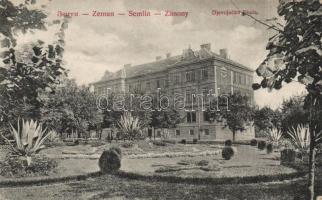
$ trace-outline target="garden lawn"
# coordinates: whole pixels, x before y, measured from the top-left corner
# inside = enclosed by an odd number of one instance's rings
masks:
[[[15,200],[23,200],[62,199],[68,200],[77,199],[151,199],[155,200],[162,199],[189,199],[193,200],[198,199],[223,199],[236,200],[240,199],[257,200],[271,200],[275,199],[282,200],[304,199],[305,188],[306,180],[292,181],[288,181],[273,183],[267,183],[227,185],[205,185],[183,184],[178,184],[165,182],[132,180],[116,177],[112,175],[108,175],[77,182],[65,183],[49,185],[27,187],[5,188],[0,188],[0,199]],[[317,193],[322,195],[322,187],[317,188]],[[317,183],[317,185],[322,185],[321,179]]]
[[[279,157],[279,153],[266,154],[266,151],[261,151],[254,147],[247,145],[236,145],[237,153],[231,160],[225,160],[221,158],[221,154],[210,156],[187,157],[161,158],[127,159],[123,159],[121,169],[128,172],[133,172],[143,174],[153,174],[156,169],[169,166],[180,167],[177,163],[181,161],[185,161],[189,163],[196,163],[202,160],[206,160],[209,162],[209,166],[219,167],[220,171],[205,171],[200,169],[182,170],[173,172],[157,173],[161,175],[169,175],[197,177],[236,177],[236,176],[240,177],[262,175],[286,174],[296,172],[294,169],[280,165]],[[196,165],[188,165],[192,167]],[[197,149],[198,145],[196,145]]]

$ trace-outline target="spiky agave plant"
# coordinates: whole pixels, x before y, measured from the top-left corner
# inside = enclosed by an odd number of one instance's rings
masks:
[[[28,165],[28,167],[31,163],[31,156],[34,154],[38,153],[41,149],[45,148],[45,145],[43,145],[45,141],[49,136],[50,138],[51,133],[46,134],[46,129],[43,129],[41,124],[36,121],[32,120],[22,120],[22,125],[20,128],[20,121],[18,118],[18,122],[17,129],[15,128],[10,124],[11,130],[10,128],[10,132],[13,134],[16,144],[17,145],[12,145],[7,138],[5,138],[2,134],[1,136],[7,141],[10,146],[12,152],[18,155],[22,156],[26,156]]]
[[[291,127],[287,132],[290,141],[293,145],[295,149],[299,150],[300,152],[305,153],[308,151],[310,143],[310,134],[309,130],[308,125],[299,124],[297,127]]]
[[[139,118],[132,116],[131,113],[127,112],[125,112],[121,117],[120,121],[118,123],[119,128],[127,138],[132,139],[133,139],[139,135],[141,134],[141,130],[142,126],[139,120]]]
[[[281,140],[283,136],[282,133],[282,131],[281,130],[276,128],[272,128],[268,133],[267,131],[267,136],[269,141],[275,145],[279,145],[278,144]]]

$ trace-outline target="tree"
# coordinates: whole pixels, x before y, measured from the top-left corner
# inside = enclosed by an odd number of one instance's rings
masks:
[[[256,109],[254,112],[254,125],[260,129],[261,130],[266,130],[271,129],[275,127],[279,128],[281,124],[280,125],[281,116],[281,112],[277,111],[279,110],[274,110],[268,107],[264,107],[260,109]]]
[[[46,25],[45,20],[47,16],[44,12],[38,9],[34,9],[30,8],[30,4],[34,4],[35,1],[26,0],[23,4],[15,5],[11,2],[7,0],[0,1],[0,19],[1,25],[0,32],[1,46],[4,50],[1,52],[2,64],[0,64],[0,100],[1,104],[0,115],[1,124],[8,128],[8,124],[17,121],[18,117],[33,119],[39,119],[40,115],[40,108],[42,104],[39,99],[39,92],[46,90],[51,92],[58,82],[59,76],[65,73],[62,60],[64,48],[64,31],[67,27],[68,19],[60,21],[55,20],[54,23],[60,27],[57,35],[57,40],[52,44],[46,45],[44,41],[39,41],[26,45],[21,49],[16,49],[16,41],[15,36],[20,32],[25,33],[34,29],[39,29],[46,30]]]
[[[305,96],[294,96],[289,99],[283,101],[281,108],[282,117],[281,122],[283,132],[286,133],[290,128],[294,128],[300,125],[308,124],[309,122],[309,111],[306,109],[304,109],[304,102]]]
[[[43,107],[41,109],[41,119],[45,126],[54,129],[60,133],[69,133],[76,132],[78,137],[82,137],[83,136],[87,137],[86,133],[90,127],[95,127],[101,124],[103,120],[103,116],[102,115],[96,106],[96,102],[97,96],[90,91],[89,87],[83,86],[77,86],[74,80],[65,79],[62,84],[56,87],[54,93],[42,93],[41,99],[43,103]]]
[[[257,74],[263,78],[260,84],[253,84],[254,89],[264,88],[275,89],[280,89],[283,82],[288,83],[297,81],[305,85],[308,93],[305,99],[305,108],[309,110],[310,130],[310,149],[309,156],[308,199],[313,200],[314,198],[315,159],[317,143],[316,139],[321,132],[322,126],[318,125],[316,117],[321,108],[322,80],[321,66],[322,60],[322,46],[321,42],[322,30],[322,8],[319,0],[280,0],[278,7],[278,14],[284,17],[285,25],[280,24],[281,28],[272,25],[272,27],[279,32],[270,38],[266,48],[269,52],[266,58],[256,70]]]
[[[218,120],[219,119],[223,118],[226,122],[226,126],[232,131],[233,135],[233,141],[235,141],[237,131],[243,131],[246,129],[247,125],[251,125],[250,124],[253,119],[254,112],[252,107],[247,96],[243,96],[239,94],[231,94],[226,96],[224,95],[220,96],[217,100],[212,102],[212,106],[213,108],[217,107],[217,110],[215,111],[208,109],[208,111],[211,117]]]

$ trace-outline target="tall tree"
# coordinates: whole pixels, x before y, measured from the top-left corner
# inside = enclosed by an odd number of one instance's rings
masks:
[[[48,25],[44,22],[47,16],[42,10],[30,8],[30,4],[34,4],[36,1],[26,0],[23,4],[16,5],[7,0],[2,0],[0,3],[0,20],[1,24],[0,31],[1,46],[3,51],[1,53],[2,62],[0,65],[0,102],[1,107],[0,112],[0,116],[1,124],[5,126],[16,121],[18,117],[37,119],[40,117],[40,108],[42,104],[39,100],[39,92],[45,90],[52,91],[55,86],[58,82],[59,76],[65,73],[63,66],[62,58],[64,49],[64,31],[67,27],[68,19],[60,21],[55,20],[53,24],[59,25],[59,29],[56,40],[53,44],[47,44],[43,41],[38,41],[24,46],[20,49],[16,48],[17,41],[16,37],[18,33],[25,33],[34,29],[38,29],[45,30]]]
[[[96,95],[90,91],[89,87],[83,86],[77,86],[74,80],[65,79],[63,84],[57,86],[54,93],[44,93],[41,97],[42,101],[44,104],[41,110],[41,120],[46,126],[55,130],[60,133],[70,133],[74,132],[78,134],[78,137],[87,137],[87,132],[90,127],[96,127],[102,123],[103,117],[96,105]]]
[[[319,0],[280,0],[278,7],[278,14],[284,17],[285,25],[280,24],[281,28],[271,25],[278,33],[270,38],[266,48],[269,52],[266,58],[256,71],[259,76],[263,77],[261,83],[252,85],[254,89],[264,88],[275,89],[280,89],[283,82],[288,83],[297,81],[305,85],[308,92],[305,101],[310,114],[310,139],[309,166],[308,189],[307,199],[314,200],[315,157],[317,144],[321,141],[318,140],[322,127],[317,122],[315,117],[321,108],[322,88],[322,70],[321,66],[322,60],[322,45],[321,41],[322,31],[322,8]]]

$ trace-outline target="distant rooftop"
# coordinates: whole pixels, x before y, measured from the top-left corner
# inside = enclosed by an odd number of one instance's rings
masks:
[[[106,71],[102,79],[97,82],[102,82],[106,81],[121,78],[123,74],[128,78],[143,75],[150,73],[158,72],[163,71],[169,68],[182,65],[207,59],[212,58],[225,62],[249,71],[255,71],[243,65],[233,61],[228,58],[227,49],[220,49],[220,54],[217,54],[211,51],[211,44],[202,44],[200,50],[194,51],[191,48],[185,49],[181,55],[172,56],[169,52],[164,59],[160,57],[162,56],[157,56],[155,61],[148,63],[132,66],[129,64],[124,65],[123,69],[113,72]]]

